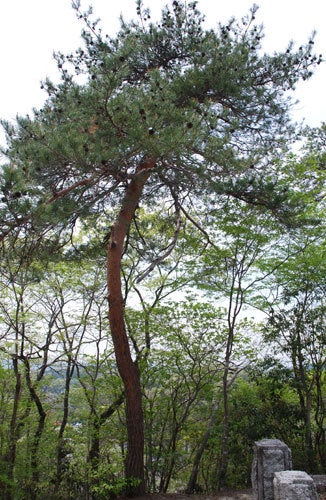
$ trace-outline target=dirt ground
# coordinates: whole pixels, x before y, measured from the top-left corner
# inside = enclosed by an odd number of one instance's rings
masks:
[[[199,495],[188,495],[180,493],[160,494],[147,494],[143,496],[135,498],[134,500],[253,500],[253,495],[251,489],[247,490],[243,490],[239,491],[231,490],[225,491],[215,495],[207,495],[203,494]],[[321,492],[323,493],[319,493],[319,500],[326,500],[326,492]]]
[[[252,489],[239,491],[231,490],[226,491],[213,495],[207,495],[203,494],[199,495],[188,495],[181,493],[159,494],[149,494],[139,497],[133,500],[253,500]]]
[[[232,491],[220,493],[216,495],[198,495],[172,494],[149,494],[139,497],[133,500],[253,500],[253,495],[251,490],[244,491]],[[326,493],[319,493],[319,500],[326,500]]]

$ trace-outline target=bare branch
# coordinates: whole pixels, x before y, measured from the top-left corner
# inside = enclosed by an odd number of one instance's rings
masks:
[[[176,217],[174,234],[171,242],[166,248],[164,253],[158,257],[149,265],[147,269],[138,276],[135,281],[139,283],[145,279],[149,275],[151,271],[165,260],[172,252],[177,242],[181,227],[181,222],[180,211],[181,207],[176,203],[175,215]]]

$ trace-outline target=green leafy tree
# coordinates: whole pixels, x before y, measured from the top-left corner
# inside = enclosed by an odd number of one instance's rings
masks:
[[[305,433],[304,443],[305,455],[303,466],[309,471],[325,470],[324,394],[325,388],[324,374],[325,366],[325,243],[324,233],[325,227],[325,124],[318,128],[306,130],[304,144],[300,154],[287,159],[288,171],[297,172],[300,189],[294,196],[304,205],[303,215],[310,223],[303,228],[298,228],[290,232],[290,239],[287,246],[280,247],[276,244],[276,252],[267,258],[269,267],[273,261],[277,268],[268,283],[269,297],[264,306],[269,318],[264,339],[274,342],[280,353],[288,357],[292,364],[295,384],[300,403]]]
[[[4,454],[6,464],[7,486],[4,490],[4,495],[9,499],[14,495],[15,487],[15,470],[20,469],[17,464],[18,446],[18,441],[22,436],[25,424],[32,412],[33,404],[37,410],[37,426],[31,430],[32,437],[29,444],[33,453],[27,458],[32,471],[33,481],[37,483],[38,473],[38,452],[39,442],[44,429],[44,424],[46,415],[43,401],[37,388],[44,374],[49,344],[45,343],[42,350],[38,343],[40,339],[34,324],[38,317],[33,307],[35,303],[32,297],[32,290],[38,280],[37,266],[32,270],[29,261],[25,262],[24,245],[19,241],[14,242],[10,241],[4,244],[11,250],[5,253],[0,265],[0,319],[1,349],[11,361],[12,367],[12,375],[15,385],[12,396],[13,400],[11,411],[7,445],[7,450]],[[36,376],[32,376],[32,367],[36,359],[41,359],[40,367]]]
[[[220,324],[221,316],[220,311],[213,310],[211,306],[206,304],[197,304],[191,301],[187,303],[169,303],[153,311],[151,321],[152,325],[156,332],[156,339],[159,345],[153,347],[143,374],[146,441],[146,463],[148,486],[153,491],[166,492],[173,480],[179,479],[187,468],[193,445],[190,441],[189,436],[197,412],[201,415],[201,419],[205,418],[207,407],[210,408],[214,381],[220,380],[221,366],[220,357],[224,342]]]
[[[292,450],[294,462],[294,468],[298,467],[297,457],[302,448],[301,433],[302,422],[300,416],[300,408],[293,384],[292,370],[276,363],[274,359],[269,364],[267,360],[254,363],[248,367],[236,381],[230,392],[229,402],[230,406],[229,433],[229,460],[227,474],[228,483],[237,488],[250,487],[251,483],[252,449],[253,443],[267,437],[283,440]]]
[[[312,53],[313,40],[296,51],[291,43],[286,51],[269,56],[260,52],[262,29],[254,24],[255,11],[238,23],[234,20],[214,30],[206,29],[195,2],[185,3],[175,0],[162,11],[161,20],[154,24],[138,0],[137,5],[138,21],[127,23],[122,20],[120,30],[114,38],[104,36],[89,13],[81,13],[79,2],[74,3],[78,16],[87,23],[83,35],[84,47],[67,56],[58,53],[55,58],[62,73],[61,83],[43,82],[49,97],[42,109],[35,110],[33,116],[18,117],[15,125],[4,123],[8,139],[8,165],[3,167],[1,211],[1,237],[35,233],[45,238],[69,241],[78,220],[107,213],[108,208],[115,209],[114,219],[108,220],[106,237],[108,298],[110,327],[118,369],[123,382],[126,398],[126,422],[128,433],[128,453],[126,459],[126,478],[135,478],[138,485],[132,493],[144,492],[144,467],[143,460],[144,438],[139,365],[130,348],[124,317],[124,300],[121,283],[122,256],[128,251],[128,234],[140,202],[159,204],[170,197],[176,213],[182,211],[183,217],[197,201],[209,205],[218,197],[234,197],[254,205],[259,209],[268,209],[283,219],[289,219],[288,196],[270,176],[273,160],[284,146],[290,131],[288,90],[293,89],[298,80],[308,78],[317,59]]]
[[[218,210],[211,210],[209,215],[201,216],[199,220],[206,219],[205,229],[209,235],[210,245],[201,255],[195,265],[190,265],[189,271],[193,278],[194,286],[205,292],[210,300],[225,305],[224,324],[224,334],[227,341],[225,347],[221,406],[223,407],[224,421],[221,431],[221,454],[215,474],[218,488],[222,488],[226,486],[228,464],[229,418],[230,420],[229,393],[236,378],[244,368],[249,359],[253,357],[253,350],[251,344],[247,345],[247,356],[241,361],[238,356],[240,336],[245,336],[245,331],[250,333],[246,335],[253,339],[259,335],[257,328],[253,321],[247,319],[248,315],[253,315],[253,310],[250,306],[252,302],[252,296],[259,293],[259,289],[264,287],[264,279],[274,271],[271,265],[268,269],[261,269],[265,256],[270,253],[273,246],[284,230],[275,220],[270,220],[265,213],[258,214],[253,207],[246,206],[239,200],[231,202],[227,200],[225,204],[222,216]],[[189,484],[188,490],[192,491]],[[218,224],[215,223],[218,216]]]
[[[13,400],[12,395],[14,394],[15,380],[12,376],[12,371],[10,365],[10,358],[1,353],[0,383],[1,391],[0,435],[1,444],[0,451],[0,485],[4,496],[8,495],[9,492],[13,485],[11,480],[8,476],[8,438],[10,427],[10,423],[12,419]]]
[[[291,297],[291,301],[288,307],[273,310],[268,325],[266,337],[269,341],[273,340],[279,347],[280,351],[289,356],[292,363],[294,375],[294,384],[298,394],[305,431],[305,460],[304,467],[311,472],[318,472],[317,455],[318,455],[321,469],[325,468],[325,431],[324,420],[325,416],[324,399],[324,377],[326,353],[325,322],[325,304],[318,301],[317,290],[311,291],[306,290],[295,297]],[[315,412],[315,424],[312,420]]]

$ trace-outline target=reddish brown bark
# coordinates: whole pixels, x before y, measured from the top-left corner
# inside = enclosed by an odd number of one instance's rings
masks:
[[[144,476],[144,443],[143,420],[140,374],[137,363],[132,358],[124,318],[124,305],[121,280],[121,263],[125,239],[131,222],[140,199],[146,182],[156,162],[150,158],[144,158],[138,167],[134,176],[127,187],[120,211],[112,228],[109,243],[107,249],[107,277],[110,327],[113,341],[117,366],[124,385],[126,401],[126,420],[128,439],[128,448],[125,466],[127,478],[135,478],[139,480],[139,486],[130,490],[130,494],[139,495],[145,491]]]

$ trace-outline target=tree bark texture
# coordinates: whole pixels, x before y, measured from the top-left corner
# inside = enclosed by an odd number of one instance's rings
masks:
[[[137,362],[133,361],[130,349],[124,318],[124,304],[121,277],[121,264],[125,240],[144,188],[151,170],[155,165],[155,161],[150,158],[144,158],[140,163],[132,179],[127,187],[120,211],[112,228],[109,242],[107,248],[107,278],[110,327],[118,370],[124,385],[126,404],[126,421],[128,441],[128,447],[125,466],[126,478],[130,479],[134,478],[138,480],[138,486],[130,488],[129,495],[140,495],[145,491],[144,472],[144,440],[143,419],[140,374]]]

